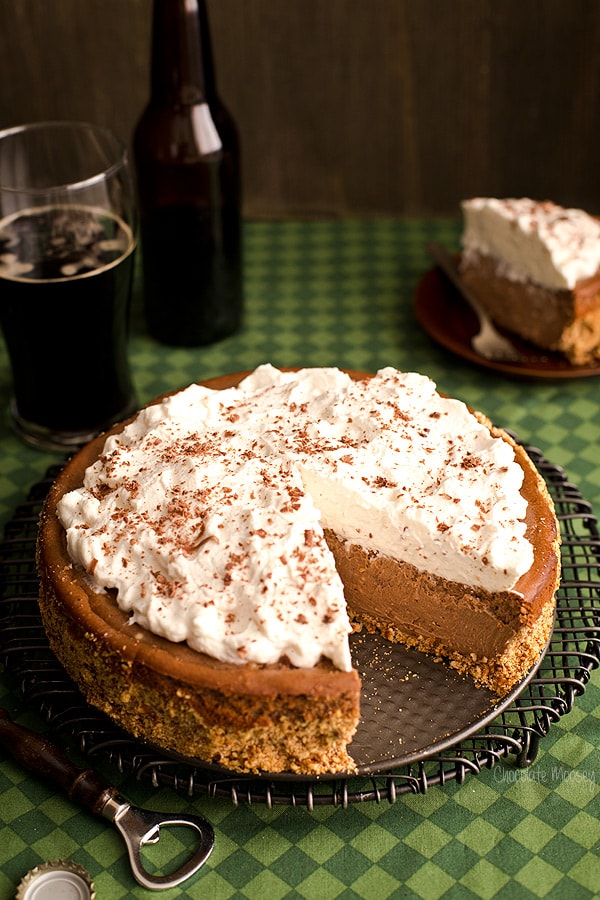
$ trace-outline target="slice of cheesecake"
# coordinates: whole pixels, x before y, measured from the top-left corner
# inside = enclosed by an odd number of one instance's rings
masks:
[[[600,357],[600,221],[580,209],[565,209],[549,201],[537,202],[528,198],[509,199],[473,198],[462,202],[464,221],[460,270],[463,280],[495,322],[541,348],[563,354],[575,365],[591,364]]]

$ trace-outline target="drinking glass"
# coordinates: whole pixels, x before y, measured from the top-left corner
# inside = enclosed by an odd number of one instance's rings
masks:
[[[13,389],[9,410],[13,426],[27,443],[48,449],[72,450],[136,409],[136,401],[127,352],[130,299],[136,232],[136,213],[126,149],[110,131],[89,123],[47,122],[14,127],[0,132],[0,322],[11,362]]]

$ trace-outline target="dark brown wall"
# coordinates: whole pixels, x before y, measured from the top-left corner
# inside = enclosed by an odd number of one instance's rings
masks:
[[[459,198],[476,194],[545,197],[600,213],[600,2],[596,0],[208,0],[221,93],[237,120],[244,141],[245,213],[251,217],[434,214],[455,214]],[[88,118],[109,126],[127,140],[147,95],[151,0],[0,0],[0,126],[45,118]]]

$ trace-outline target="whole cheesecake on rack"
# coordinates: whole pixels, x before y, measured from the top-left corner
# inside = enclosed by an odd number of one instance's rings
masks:
[[[579,209],[567,209],[549,201],[539,202],[526,198],[499,199],[478,197],[463,201],[464,228],[462,237],[461,278],[496,323],[541,348],[562,353],[573,365],[588,365],[600,359],[600,220]]]
[[[466,676],[502,695],[518,684],[540,657],[552,629],[559,570],[558,530],[552,502],[537,471],[520,445],[459,401],[440,395],[427,377],[386,368],[372,376],[326,368],[281,371],[267,364],[250,373],[192,386],[153,403],[128,422],[91,442],[67,464],[52,487],[41,517],[38,545],[41,614],[52,649],[90,703],[100,708],[135,736],[184,755],[245,772],[340,773],[355,770],[349,747],[360,717],[360,678],[350,659],[349,632],[363,627],[441,657]]]

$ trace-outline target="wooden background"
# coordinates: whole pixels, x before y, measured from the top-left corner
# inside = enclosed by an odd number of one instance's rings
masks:
[[[455,215],[460,198],[477,194],[547,198],[600,213],[600,0],[208,0],[221,94],[238,122],[244,151],[245,213],[248,217]],[[127,142],[148,92],[151,0],[0,0],[0,126],[47,118],[89,119],[110,126]]]

